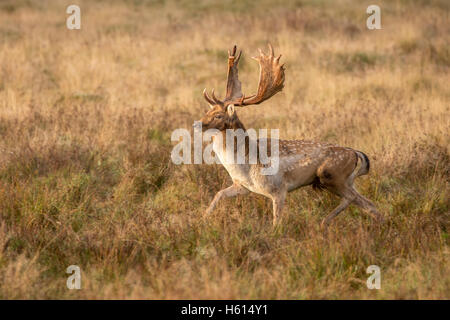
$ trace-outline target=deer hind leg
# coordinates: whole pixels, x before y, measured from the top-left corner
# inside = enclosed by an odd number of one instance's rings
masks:
[[[382,214],[378,211],[373,203],[369,200],[357,192],[354,187],[343,186],[340,188],[335,188],[329,187],[328,190],[342,198],[341,203],[322,221],[321,226],[323,227],[327,227],[333,218],[334,218],[351,204],[353,204],[361,208],[366,213],[370,215],[380,222],[384,221]]]
[[[366,212],[380,221],[384,221],[382,215],[378,212],[373,203],[358,193],[353,186],[353,180],[359,175],[366,174],[368,170],[368,164],[367,159],[364,158],[365,168],[361,174],[361,169],[357,168],[359,158],[359,153],[350,150],[339,148],[333,150],[333,155],[329,158],[318,168],[317,173],[321,185],[325,186],[326,189],[342,198],[341,202],[338,207],[333,210],[322,222],[322,226],[327,226],[334,217],[335,217],[352,203],[362,208]]]
[[[324,228],[328,227],[332,219],[333,219],[344,210],[351,204],[352,200],[346,198],[342,198],[341,202],[340,203],[321,223],[321,227]]]
[[[353,180],[356,174],[355,174],[357,158],[353,152],[342,152],[340,153],[336,152],[335,157],[330,158],[321,165],[318,170],[317,173],[321,185],[325,187],[327,190],[341,198],[340,204],[322,221],[321,226],[326,228],[334,218],[350,205],[357,197],[358,193],[353,189]]]
[[[248,190],[241,186],[237,184],[233,184],[233,185],[220,191],[217,193],[207,209],[205,213],[207,215],[211,214],[211,213],[215,208],[217,204],[222,197],[233,197],[240,194],[245,194],[249,192]]]
[[[332,219],[333,219],[349,206],[355,200],[357,196],[357,192],[353,189],[344,184],[338,186],[334,185],[330,185],[326,186],[326,189],[331,192],[340,197],[341,197],[341,201],[339,205],[321,222],[321,227],[326,228],[330,223]]]
[[[354,198],[353,203],[363,209],[363,211],[367,213],[376,219],[377,221],[382,222],[384,221],[383,215],[378,211],[373,203],[369,200],[360,194],[355,190],[354,191],[356,195],[355,200]]]

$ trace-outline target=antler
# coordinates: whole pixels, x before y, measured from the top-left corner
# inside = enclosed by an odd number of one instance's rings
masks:
[[[284,64],[280,66],[279,62],[281,55],[275,58],[273,48],[269,43],[269,54],[267,55],[260,50],[259,49],[260,54],[259,57],[252,57],[260,63],[260,74],[257,93],[254,95],[243,98],[232,102],[234,104],[243,106],[248,105],[259,104],[268,99],[283,89],[285,77],[284,72]]]
[[[237,66],[241,56],[242,51],[241,50],[236,58],[236,52],[237,48],[235,44],[232,52],[228,51],[228,63],[227,84],[226,95],[224,101],[228,101],[243,97],[241,90],[241,83],[238,78],[238,68]]]
[[[208,94],[205,88],[203,92],[204,97],[207,102],[211,105],[215,105],[217,104],[223,106],[225,101],[229,101],[243,96],[241,90],[241,83],[238,78],[238,69],[237,67],[242,51],[239,52],[238,56],[236,56],[237,46],[236,48],[236,44],[233,48],[232,52],[228,51],[228,65],[227,82],[226,95],[223,101],[215,97],[213,88],[211,94],[211,98]]]
[[[238,70],[237,66],[241,55],[240,51],[236,58],[236,46],[234,46],[232,52],[229,51],[228,64],[227,87],[226,95],[224,101],[217,99],[214,95],[214,90],[212,90],[211,97],[207,94],[205,89],[203,93],[205,98],[209,104],[217,104],[224,106],[231,104],[238,106],[244,106],[248,105],[259,104],[268,99],[283,89],[285,77],[284,72],[284,64],[280,66],[279,62],[281,55],[275,58],[273,48],[269,43],[269,54],[265,54],[259,49],[260,54],[259,57],[252,57],[260,63],[260,75],[257,93],[247,97],[242,94],[241,87],[241,83],[238,78]]]
[[[214,89],[213,88],[211,94],[212,98],[209,96],[205,88],[203,92],[203,95],[205,99],[210,105],[214,105],[218,104],[222,106],[224,105],[222,101],[216,98],[214,93]]]

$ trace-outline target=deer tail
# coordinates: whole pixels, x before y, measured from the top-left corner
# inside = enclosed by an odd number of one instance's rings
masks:
[[[364,153],[360,151],[355,151],[357,156],[361,161],[361,166],[356,174],[356,176],[367,175],[370,169],[370,161],[367,155]]]

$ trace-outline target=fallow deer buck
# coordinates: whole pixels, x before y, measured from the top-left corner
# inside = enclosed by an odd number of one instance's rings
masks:
[[[301,140],[278,140],[279,150],[279,169],[275,175],[262,175],[260,172],[261,164],[238,164],[221,162],[229,173],[233,181],[233,185],[218,192],[205,213],[210,214],[222,197],[231,197],[251,191],[269,197],[273,203],[273,222],[275,226],[281,214],[287,193],[298,188],[309,185],[327,190],[341,198],[341,202],[322,222],[321,226],[326,227],[332,219],[352,203],[360,207],[367,213],[382,221],[383,217],[371,202],[356,191],[353,185],[354,178],[369,173],[370,162],[368,158],[363,152],[330,144]],[[265,54],[260,50],[260,57],[253,57],[260,63],[260,73],[257,93],[246,97],[241,90],[241,83],[238,78],[238,63],[242,53],[236,54],[236,45],[228,55],[228,70],[226,94],[222,101],[215,97],[213,89],[210,96],[204,89],[203,94],[211,109],[205,114],[197,124],[201,124],[203,131],[213,128],[218,130],[224,137],[227,129],[235,130],[239,129],[246,130],[235,112],[235,107],[241,107],[260,104],[282,90],[284,86],[285,75],[284,66],[279,64],[280,56],[275,57],[272,47],[269,43],[269,53]],[[215,144],[213,135],[213,149],[219,159],[225,159],[227,149]],[[358,161],[362,162],[358,168]]]

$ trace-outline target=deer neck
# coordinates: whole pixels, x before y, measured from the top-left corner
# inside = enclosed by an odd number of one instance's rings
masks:
[[[249,155],[248,154],[249,148],[249,138],[246,134],[246,129],[240,120],[236,117],[228,124],[227,128],[222,130],[212,137],[213,141],[213,149],[219,158],[220,162],[226,167],[228,162],[230,161],[225,159],[235,159],[234,155],[236,154],[239,147],[243,144],[245,145],[245,156]],[[233,138],[234,140],[234,148],[230,150],[227,149],[227,143],[229,143],[227,140],[227,130],[234,130],[237,136]],[[240,137],[241,135],[245,135],[245,137]]]
[[[228,125],[228,129],[236,130],[241,129],[244,131],[246,131],[245,127],[236,115],[234,115],[234,116],[230,121]],[[227,129],[223,130],[221,131],[227,131],[225,130]]]

